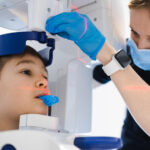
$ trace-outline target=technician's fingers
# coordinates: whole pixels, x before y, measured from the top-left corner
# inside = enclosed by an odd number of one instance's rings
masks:
[[[57,24],[64,23],[70,23],[74,22],[75,19],[77,19],[81,18],[79,13],[75,12],[66,12],[59,14],[55,16],[53,16],[46,21],[46,24],[51,23],[56,21],[59,23]]]
[[[56,33],[56,28],[61,25],[64,24],[66,24],[66,26],[69,24],[75,24],[77,22],[82,22],[80,21],[84,20],[81,14],[80,14],[76,12],[71,12],[73,13],[67,12],[63,13],[62,13],[53,17],[49,18],[46,23],[46,27],[45,27],[48,32],[52,33]]]

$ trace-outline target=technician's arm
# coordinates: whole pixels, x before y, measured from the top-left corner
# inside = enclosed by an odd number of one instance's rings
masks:
[[[66,39],[74,41],[74,43],[78,45],[82,51],[88,55],[91,59],[99,59],[102,63],[104,65],[111,61],[111,59],[115,51],[107,42],[102,34],[94,25],[87,16],[74,12],[70,13],[63,13],[53,17],[47,20],[46,26],[46,30],[51,33],[56,34]],[[131,113],[134,117],[135,119],[145,132],[150,135],[150,115],[149,117],[150,111],[150,89],[148,85],[138,76],[130,66],[128,66],[125,70],[114,73],[111,77],[112,80],[115,84],[122,95]]]
[[[150,88],[148,84],[143,80],[138,75],[131,67],[130,64],[125,70],[121,70],[111,75],[111,78],[114,83],[120,92],[127,105],[129,109],[129,110],[137,122],[145,132],[149,135],[150,135],[150,92]],[[106,41],[103,47],[99,52],[97,56],[97,59],[102,62],[103,65],[105,65],[110,62],[111,59],[115,52],[115,51]]]

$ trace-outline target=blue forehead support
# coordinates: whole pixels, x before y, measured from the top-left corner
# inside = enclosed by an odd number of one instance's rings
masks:
[[[8,55],[12,55],[19,54],[23,52],[24,52],[26,45],[26,41],[29,40],[34,40],[39,42],[40,43],[45,44],[46,42],[47,46],[46,48],[41,50],[38,52],[44,60],[45,66],[47,66],[51,65],[53,58],[53,52],[55,48],[55,40],[47,37],[45,32],[40,32],[33,31],[29,32],[19,32],[11,33],[0,35],[0,56]]]

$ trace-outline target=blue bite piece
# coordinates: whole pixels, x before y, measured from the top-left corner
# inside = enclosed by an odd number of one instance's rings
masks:
[[[48,106],[51,106],[59,102],[59,98],[57,96],[47,95],[45,96],[39,96],[40,99],[43,100],[44,104]]]

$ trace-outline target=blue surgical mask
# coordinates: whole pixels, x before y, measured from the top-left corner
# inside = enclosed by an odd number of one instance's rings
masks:
[[[130,53],[134,64],[143,70],[148,71],[150,71],[150,49],[138,49],[138,48],[135,42],[130,38],[129,40],[128,38],[127,44],[130,48]]]

